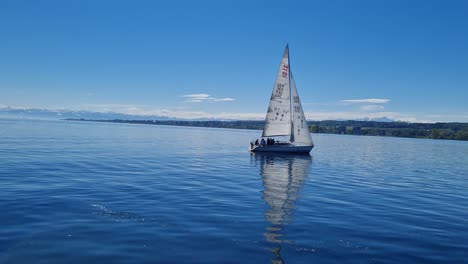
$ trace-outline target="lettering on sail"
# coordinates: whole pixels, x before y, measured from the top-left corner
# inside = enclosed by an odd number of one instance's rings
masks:
[[[283,94],[285,84],[279,83],[277,83],[277,88],[276,86],[274,97],[277,98],[281,98]]]
[[[300,120],[298,129],[297,130],[297,135],[301,135],[301,129],[304,129],[304,119],[303,121],[301,117],[298,117],[299,121]]]
[[[288,74],[288,70],[289,66],[287,64],[283,64],[282,71],[282,77],[287,78]]]
[[[286,115],[288,111],[284,109],[281,109],[280,107],[276,107],[273,109],[275,113],[275,116],[274,120],[276,120],[283,121],[285,116],[285,113]]]

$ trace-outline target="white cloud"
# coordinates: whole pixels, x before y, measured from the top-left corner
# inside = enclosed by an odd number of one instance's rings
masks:
[[[184,95],[181,97],[186,97],[194,99],[206,99],[210,97],[210,95],[208,94],[187,94],[189,95]]]
[[[236,99],[230,98],[215,98],[214,101],[233,101]]]
[[[371,98],[367,99],[354,99],[342,100],[339,102],[348,103],[359,103],[376,104],[384,104],[389,102],[391,100],[389,99],[382,99]]]
[[[208,94],[190,94],[181,96],[188,99],[184,102],[197,103],[208,101],[221,102],[229,101],[233,101],[236,99],[230,98],[215,98]]]

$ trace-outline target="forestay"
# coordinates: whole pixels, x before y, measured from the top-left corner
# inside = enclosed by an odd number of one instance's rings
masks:
[[[290,88],[289,73],[290,75],[289,66],[289,49],[286,47],[280,64],[270,101],[265,121],[265,125],[262,137],[279,136],[289,136],[291,133],[291,115]]]

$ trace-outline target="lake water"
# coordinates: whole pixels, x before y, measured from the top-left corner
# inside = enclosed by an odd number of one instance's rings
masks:
[[[247,150],[249,141],[260,135],[258,131],[102,123],[61,121],[0,120],[0,263],[405,263],[466,263],[468,259],[468,142],[436,140],[313,134],[316,146],[310,156],[251,155]]]

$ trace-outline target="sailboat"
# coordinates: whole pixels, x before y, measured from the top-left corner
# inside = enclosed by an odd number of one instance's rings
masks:
[[[296,87],[293,76],[291,71],[289,55],[289,47],[286,45],[280,64],[270,100],[265,120],[265,124],[261,139],[250,143],[250,151],[255,152],[277,152],[300,153],[309,153],[314,146]]]

